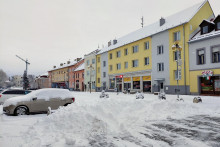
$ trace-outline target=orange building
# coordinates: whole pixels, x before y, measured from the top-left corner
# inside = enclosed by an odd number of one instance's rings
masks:
[[[75,88],[74,89],[74,90],[79,91],[84,91],[84,63],[83,63],[77,67],[74,72],[74,82],[73,83]]]
[[[84,71],[84,66],[83,62],[84,64],[84,59],[81,59],[77,61],[74,65],[70,66],[69,67],[69,89],[72,90],[81,90],[82,88],[83,87],[78,87],[76,83],[76,80],[78,83],[80,78],[80,81],[84,81],[84,76],[82,76],[81,71],[82,70],[74,71],[83,64],[83,73]],[[81,84],[85,85],[82,83],[81,83],[78,85],[83,85]],[[79,74],[80,76],[77,75]]]

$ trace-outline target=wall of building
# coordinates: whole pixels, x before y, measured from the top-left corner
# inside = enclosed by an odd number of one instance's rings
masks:
[[[166,87],[170,85],[169,65],[169,36],[169,32],[167,31],[163,31],[165,32],[162,32],[152,36],[152,73],[152,92],[156,92],[160,91],[160,83],[163,83],[164,86],[164,91],[170,90],[169,89],[165,88]],[[164,71],[158,71],[158,63],[164,63]],[[163,46],[163,54],[158,54],[158,46],[162,46],[161,45]],[[159,79],[164,79],[164,81],[159,81]]]
[[[104,52],[106,53],[102,53],[101,56],[101,84],[102,90],[105,89],[103,90],[108,90],[109,84],[108,68],[108,52]],[[103,88],[103,83],[106,83],[106,88]],[[105,60],[106,65],[104,67],[104,63],[103,63]],[[105,78],[103,72],[104,74],[104,71],[106,74]]]
[[[84,73],[84,77],[85,91],[90,91],[89,83],[90,81],[90,75],[91,73],[91,80],[92,84],[93,84],[95,85],[90,87],[92,87],[91,91],[96,91],[96,77],[97,77],[96,75],[96,54],[92,54],[84,56],[85,68]],[[92,65],[92,72],[90,73],[90,68],[87,67],[91,65],[90,64]],[[92,59],[94,59],[95,61],[95,62],[93,65],[92,63]],[[89,59],[89,64],[87,64],[87,62]],[[87,76],[87,72],[89,73]]]
[[[112,74],[116,74],[130,72],[145,70],[150,70],[152,67],[151,48],[151,39],[152,38],[148,37],[137,41],[112,50],[108,52],[108,63],[109,67],[108,68],[110,76]],[[144,65],[144,59],[145,57],[149,57],[150,64],[148,65]],[[138,67],[132,67],[132,60],[138,60]],[[139,52],[133,53],[133,46],[135,46],[138,45],[139,47],[138,51]],[[144,43],[146,42],[149,41],[149,49],[144,49],[145,44]],[[121,51],[121,57],[118,58],[116,57],[117,51]],[[117,70],[116,66],[119,62],[121,65],[121,69],[119,70]],[[125,49],[128,49],[128,55],[125,55]],[[125,62],[128,62],[128,68],[125,68]],[[112,59],[109,58],[110,54],[112,54]],[[110,65],[112,65],[112,70],[110,70]]]

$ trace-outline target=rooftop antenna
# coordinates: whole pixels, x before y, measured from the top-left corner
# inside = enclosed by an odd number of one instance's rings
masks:
[[[141,23],[142,29],[144,24],[144,19],[142,15],[141,19]]]

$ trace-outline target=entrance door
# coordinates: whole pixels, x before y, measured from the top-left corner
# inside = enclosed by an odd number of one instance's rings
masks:
[[[200,78],[201,84],[201,94],[214,94],[214,81],[213,77],[210,77],[210,79],[207,79],[206,77],[202,77]]]

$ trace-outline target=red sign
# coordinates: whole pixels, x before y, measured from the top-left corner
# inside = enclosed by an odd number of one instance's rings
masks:
[[[116,78],[123,78],[123,75],[118,75],[120,76],[116,76]]]

